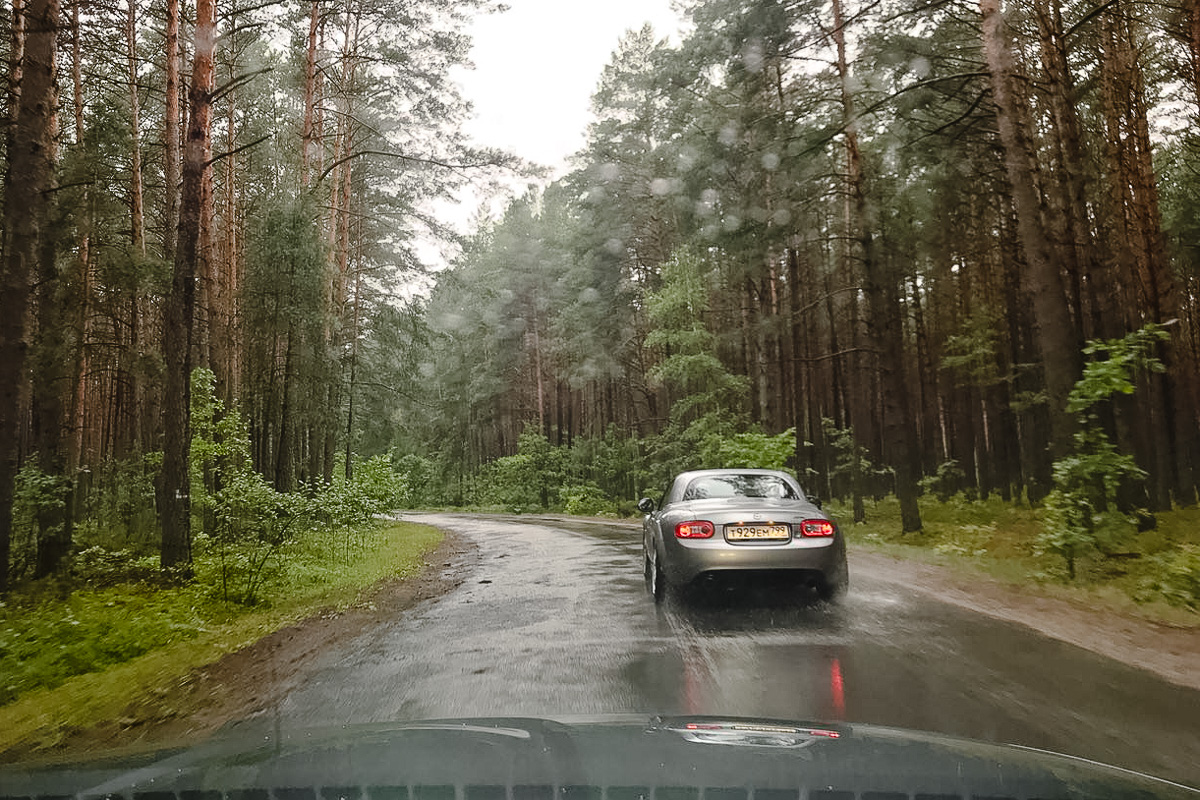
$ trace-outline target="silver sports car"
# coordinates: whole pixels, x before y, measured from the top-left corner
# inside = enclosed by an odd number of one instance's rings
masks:
[[[848,573],[844,539],[836,524],[807,498],[794,478],[782,471],[754,469],[726,469],[683,472],[676,477],[658,505],[647,497],[637,503],[643,514],[643,547],[646,587],[658,602],[672,589],[694,583],[698,578],[733,571],[756,573],[778,573],[797,587],[829,600],[838,599],[848,588]]]

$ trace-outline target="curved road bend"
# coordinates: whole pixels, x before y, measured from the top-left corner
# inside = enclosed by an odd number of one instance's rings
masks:
[[[467,716],[580,716],[614,714],[707,714],[868,723],[917,729],[1054,750],[1200,786],[1200,693],[1012,624],[942,603],[900,585],[855,577],[851,553],[852,590],[840,608],[770,603],[656,608],[642,586],[640,528],[629,524],[415,513],[405,518],[461,532],[479,546],[478,568],[460,587],[355,640],[345,651],[326,654],[306,683],[252,723],[286,728]]]

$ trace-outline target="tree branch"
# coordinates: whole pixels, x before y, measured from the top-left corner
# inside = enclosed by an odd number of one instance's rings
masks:
[[[218,99],[252,78],[265,73],[273,71],[273,67],[267,67],[256,71],[237,76],[226,84],[216,89],[211,98],[211,102],[215,103]]]
[[[430,158],[416,157],[388,151],[364,150],[350,154],[336,161],[324,170],[318,178],[318,182],[323,181],[334,169],[343,164],[360,157],[371,155],[397,159],[414,163],[429,165],[457,171],[493,166],[500,166],[501,162],[493,158],[481,162],[465,163],[453,163]]]
[[[1093,9],[1068,29],[1064,34],[1064,38],[1069,38],[1073,36],[1077,30],[1089,22],[1097,16],[1105,12],[1110,8],[1118,3],[1120,0],[1111,0]]]
[[[229,151],[214,156],[204,163],[204,167],[207,168],[225,158],[235,155],[241,151],[249,149],[258,145],[270,138],[270,135],[266,135],[254,141]]]

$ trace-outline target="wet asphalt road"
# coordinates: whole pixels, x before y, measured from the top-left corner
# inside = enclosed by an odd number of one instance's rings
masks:
[[[940,603],[900,585],[855,578],[851,553],[852,591],[839,608],[767,601],[656,607],[642,586],[640,530],[627,525],[445,515],[412,515],[412,520],[460,531],[479,546],[479,565],[459,588],[354,641],[345,651],[328,654],[309,680],[255,722],[280,729],[463,716],[572,717],[617,714],[709,714],[882,724],[1048,749],[1130,768],[1200,786],[1200,693],[1025,629]]]

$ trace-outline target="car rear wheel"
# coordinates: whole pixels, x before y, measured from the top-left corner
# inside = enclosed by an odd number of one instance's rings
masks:
[[[834,578],[826,577],[821,579],[818,584],[818,594],[821,600],[828,602],[835,603],[840,602],[846,595],[848,588],[848,579],[844,576],[840,578]]]
[[[667,595],[667,583],[663,572],[656,559],[651,558],[649,551],[644,556],[645,563],[644,568],[647,589],[657,603],[663,602]]]

